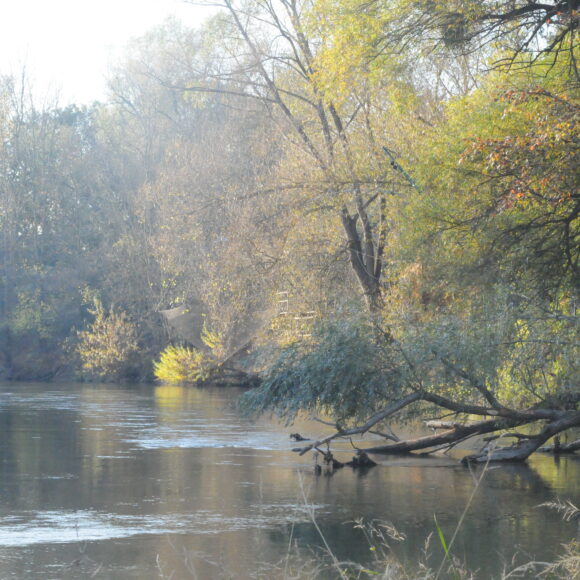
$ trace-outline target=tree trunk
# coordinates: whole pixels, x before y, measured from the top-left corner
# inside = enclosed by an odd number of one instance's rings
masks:
[[[343,226],[347,239],[347,245],[350,263],[362,290],[368,310],[372,313],[378,312],[383,306],[380,280],[381,262],[382,256],[376,254],[374,246],[369,242],[364,244],[360,233],[357,227],[358,215],[351,217],[346,209],[342,208],[341,217]]]
[[[368,448],[364,449],[367,453],[382,454],[405,454],[441,445],[450,444],[457,442],[465,438],[487,433],[493,432],[513,426],[515,426],[515,423],[507,424],[505,420],[489,420],[467,425],[458,425],[444,432],[411,440],[403,441],[387,445]]]
[[[508,447],[494,447],[489,445],[483,450],[477,454],[469,455],[463,458],[462,463],[466,464],[473,463],[486,463],[489,461],[497,462],[510,461],[525,461],[532,453],[536,451],[548,440],[555,435],[566,430],[580,425],[580,412],[575,411],[569,412],[563,411],[561,418],[555,420],[548,423],[542,431],[536,435],[525,439],[520,439],[515,445]]]

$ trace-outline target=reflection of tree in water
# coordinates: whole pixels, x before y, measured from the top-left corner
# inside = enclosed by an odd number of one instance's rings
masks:
[[[496,489],[509,490],[514,492],[523,491],[540,492],[544,498],[546,492],[551,490],[551,487],[536,469],[525,463],[512,464],[504,465],[500,467],[489,466],[485,475],[486,481],[485,486],[490,489]]]
[[[363,565],[368,565],[374,559],[367,539],[361,530],[354,529],[355,521],[342,522],[337,521],[333,522],[318,523],[326,542],[330,547],[335,557],[340,561],[351,561]],[[288,545],[288,539],[292,536],[293,542],[290,556],[302,558],[303,560],[312,559],[320,562],[329,560],[329,555],[320,534],[312,522],[301,522],[284,528],[268,531],[268,537],[274,545]]]
[[[390,542],[396,557],[413,565],[423,550],[428,534],[436,534],[435,515],[447,539],[452,536],[475,483],[484,468],[474,469],[471,475],[453,466],[438,465],[435,459],[427,468],[414,465],[382,466],[361,478],[358,473],[348,473],[346,468],[331,476],[316,478],[310,493],[313,505],[325,505],[324,509],[314,511],[316,520],[335,556],[340,560],[353,560],[363,565],[369,565],[373,556],[364,533],[354,528],[354,519],[362,516],[367,524],[377,518],[391,521],[407,538],[402,542]],[[576,533],[576,522],[565,522],[557,512],[539,506],[548,498],[560,493],[567,495],[574,492],[580,462],[571,461],[563,481],[562,464],[569,464],[565,458],[560,464],[551,456],[529,464],[509,464],[487,468],[458,535],[453,552],[462,559],[466,559],[470,569],[479,569],[487,573],[498,572],[515,556],[518,563],[534,558],[550,560],[557,556],[560,544],[550,540],[559,536],[563,542],[573,539]],[[324,544],[314,524],[303,520],[304,514],[301,510],[296,525],[267,532],[273,543],[287,542],[291,536],[301,554],[312,556],[324,552]],[[433,540],[430,549],[434,564],[442,556],[440,544]],[[344,513],[358,514],[349,519]]]

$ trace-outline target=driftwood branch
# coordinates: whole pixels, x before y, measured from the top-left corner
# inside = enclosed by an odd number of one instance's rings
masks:
[[[483,440],[487,442],[505,438],[514,438],[519,440],[523,440],[533,438],[533,436],[524,434],[516,433],[503,433],[503,434],[485,437]]]
[[[451,429],[459,427],[463,427],[471,423],[467,422],[449,421],[435,420],[425,421],[425,426],[430,429],[436,430],[447,429]]]

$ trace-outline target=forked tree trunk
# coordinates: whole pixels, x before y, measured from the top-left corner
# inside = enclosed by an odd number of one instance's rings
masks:
[[[382,271],[382,244],[375,244],[367,231],[367,241],[356,226],[360,215],[350,216],[346,209],[342,209],[341,217],[343,228],[346,235],[349,260],[363,293],[367,307],[370,313],[378,312],[383,304],[380,280]]]

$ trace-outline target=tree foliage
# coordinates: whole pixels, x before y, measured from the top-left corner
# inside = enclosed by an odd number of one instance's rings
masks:
[[[452,445],[468,437],[548,420],[534,435],[516,435],[527,442],[520,449],[500,450],[494,457],[501,459],[523,459],[555,433],[578,424],[578,319],[575,311],[578,298],[578,131],[577,87],[574,80],[573,51],[562,51],[556,64],[553,55],[535,59],[530,69],[497,71],[480,80],[478,89],[446,96],[421,132],[416,132],[414,180],[421,185],[410,195],[396,197],[389,217],[396,223],[397,267],[392,267],[392,281],[380,318],[372,322],[379,328],[361,338],[357,323],[346,323],[347,330],[331,325],[311,342],[285,348],[260,390],[248,395],[244,404],[261,411],[271,409],[293,419],[300,410],[335,416],[337,431],[331,438],[367,432],[411,409],[426,414],[453,411],[457,425],[467,425],[469,416],[489,417],[471,427],[453,427],[447,435],[418,442],[397,442],[380,449],[386,453]],[[367,51],[347,52],[327,78],[329,84],[351,64],[348,74],[364,75],[365,67],[376,77],[385,58],[371,56],[378,36],[367,43],[346,10],[337,16],[338,27],[353,26],[350,32]],[[409,7],[408,17],[419,28],[424,25],[417,12],[426,7]],[[472,23],[483,22],[484,13],[473,5]],[[336,57],[335,45],[326,46],[323,58]],[[386,40],[400,39],[411,30],[398,30]],[[408,87],[422,87],[410,74]],[[350,334],[351,341],[340,342],[334,338]],[[371,360],[364,354],[369,347],[376,355]],[[369,385],[363,398],[359,384]],[[474,456],[474,460],[486,460],[486,453]],[[522,56],[512,53],[513,62]],[[383,367],[377,361],[389,360]],[[419,54],[411,47],[408,54]]]
[[[98,298],[94,298],[89,312],[94,318],[93,322],[84,330],[78,332],[78,344],[76,348],[82,362],[82,369],[91,377],[114,379],[118,380],[135,378],[139,375],[136,370],[137,358],[139,347],[136,326],[129,321],[125,311],[116,311],[112,308],[105,310],[102,303]]]
[[[196,384],[208,380],[212,375],[215,370],[215,360],[209,357],[207,353],[190,347],[169,345],[163,351],[160,355],[160,359],[154,365],[154,372],[157,380],[168,383],[187,384]]]
[[[499,451],[498,458],[523,458],[547,439],[578,424],[578,322],[579,264],[577,2],[350,0],[223,0],[212,18],[196,31],[171,20],[134,41],[110,76],[110,103],[90,107],[36,107],[27,90],[8,78],[0,82],[0,272],[0,373],[7,378],[42,378],[88,370],[104,379],[149,377],[154,358],[159,378],[192,382],[237,365],[251,352],[264,383],[244,399],[247,409],[277,412],[290,421],[301,412],[320,413],[336,421],[335,438],[374,430],[390,439],[389,452],[439,449],[478,434],[496,438],[506,428],[522,448]],[[432,417],[453,413],[451,430],[419,442],[395,441],[388,422],[419,414]],[[77,337],[84,370],[66,358],[66,346]],[[81,287],[97,288],[101,299],[87,310]],[[37,373],[28,372],[33,359],[39,360]]]
[[[276,361],[269,369],[262,385],[245,396],[243,405],[246,409],[258,411],[272,410],[290,422],[301,411],[324,414],[331,413],[341,425],[357,420],[374,411],[391,398],[399,396],[406,393],[405,377],[409,374],[404,371],[402,354],[395,349],[383,348],[384,343],[372,322],[361,316],[351,316],[343,314],[336,319],[317,325],[308,340],[294,342],[284,347]]]
[[[195,384],[202,383],[218,375],[223,365],[225,354],[222,336],[218,332],[211,330],[204,324],[200,337],[204,348],[193,348],[182,345],[169,345],[161,352],[159,360],[154,363],[154,373],[157,380],[169,383],[176,383]]]

